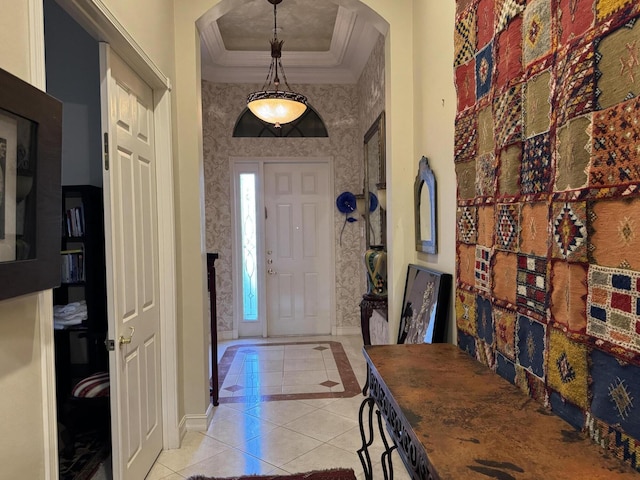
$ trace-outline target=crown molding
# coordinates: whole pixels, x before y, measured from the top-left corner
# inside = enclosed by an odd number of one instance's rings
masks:
[[[356,83],[379,35],[379,31],[355,11],[339,6],[330,49],[324,52],[311,52],[283,51],[282,60],[290,83],[306,84]],[[212,21],[201,30],[202,78],[215,83],[264,83],[270,60],[270,51],[230,51],[226,49],[216,22]]]

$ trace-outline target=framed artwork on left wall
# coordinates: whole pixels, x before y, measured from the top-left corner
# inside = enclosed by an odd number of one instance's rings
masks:
[[[55,287],[60,284],[61,174],[62,104],[51,96],[4,70],[0,69],[0,300]]]

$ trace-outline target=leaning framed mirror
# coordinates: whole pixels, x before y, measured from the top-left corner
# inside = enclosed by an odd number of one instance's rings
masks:
[[[386,245],[386,170],[385,163],[386,159],[385,148],[385,115],[383,111],[366,132],[364,138],[364,198],[370,200],[365,202],[366,207],[364,214],[366,226],[366,245],[368,249],[373,245]]]
[[[416,178],[414,187],[415,203],[415,220],[416,250],[420,252],[429,253],[433,254],[437,253],[437,232],[436,228],[437,224],[436,211],[436,182],[434,174],[429,165],[428,159],[423,156],[419,162],[418,174]]]

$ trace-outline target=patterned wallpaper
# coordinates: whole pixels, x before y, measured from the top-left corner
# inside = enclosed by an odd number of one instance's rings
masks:
[[[640,82],[640,3],[635,0],[457,0],[454,71],[458,102],[455,136],[455,164],[458,186],[457,286],[456,307],[459,346],[575,426],[588,431],[592,438],[640,471],[640,113],[639,105]]]
[[[204,81],[202,85],[206,231],[207,252],[219,252],[220,258],[216,263],[218,332],[231,332],[233,328],[233,310],[231,264],[232,241],[229,158],[234,157],[287,157],[330,156],[334,162],[334,198],[343,191],[361,193],[363,189],[363,135],[368,125],[363,127],[361,118],[376,118],[383,103],[383,89],[374,85],[381,72],[381,60],[376,57],[382,50],[377,46],[370,59],[358,85],[297,85],[323,119],[329,134],[329,138],[232,138],[232,129],[245,104],[247,92],[261,87],[257,85],[216,84]],[[339,237],[345,217],[334,207],[336,270],[336,327],[359,327],[359,304],[362,294],[366,291],[365,272],[363,260],[364,240],[361,222],[346,224],[340,246]],[[365,105],[361,105],[361,99],[366,99]]]

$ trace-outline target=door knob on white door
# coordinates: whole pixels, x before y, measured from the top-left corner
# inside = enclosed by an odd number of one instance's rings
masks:
[[[274,275],[278,272],[275,271],[271,268],[270,267],[267,271],[268,274],[270,275]]]
[[[132,340],[132,338],[135,332],[135,328],[133,327],[129,327],[131,332],[131,335],[128,337],[124,337],[122,334],[119,338],[119,344],[120,346],[130,344]]]

